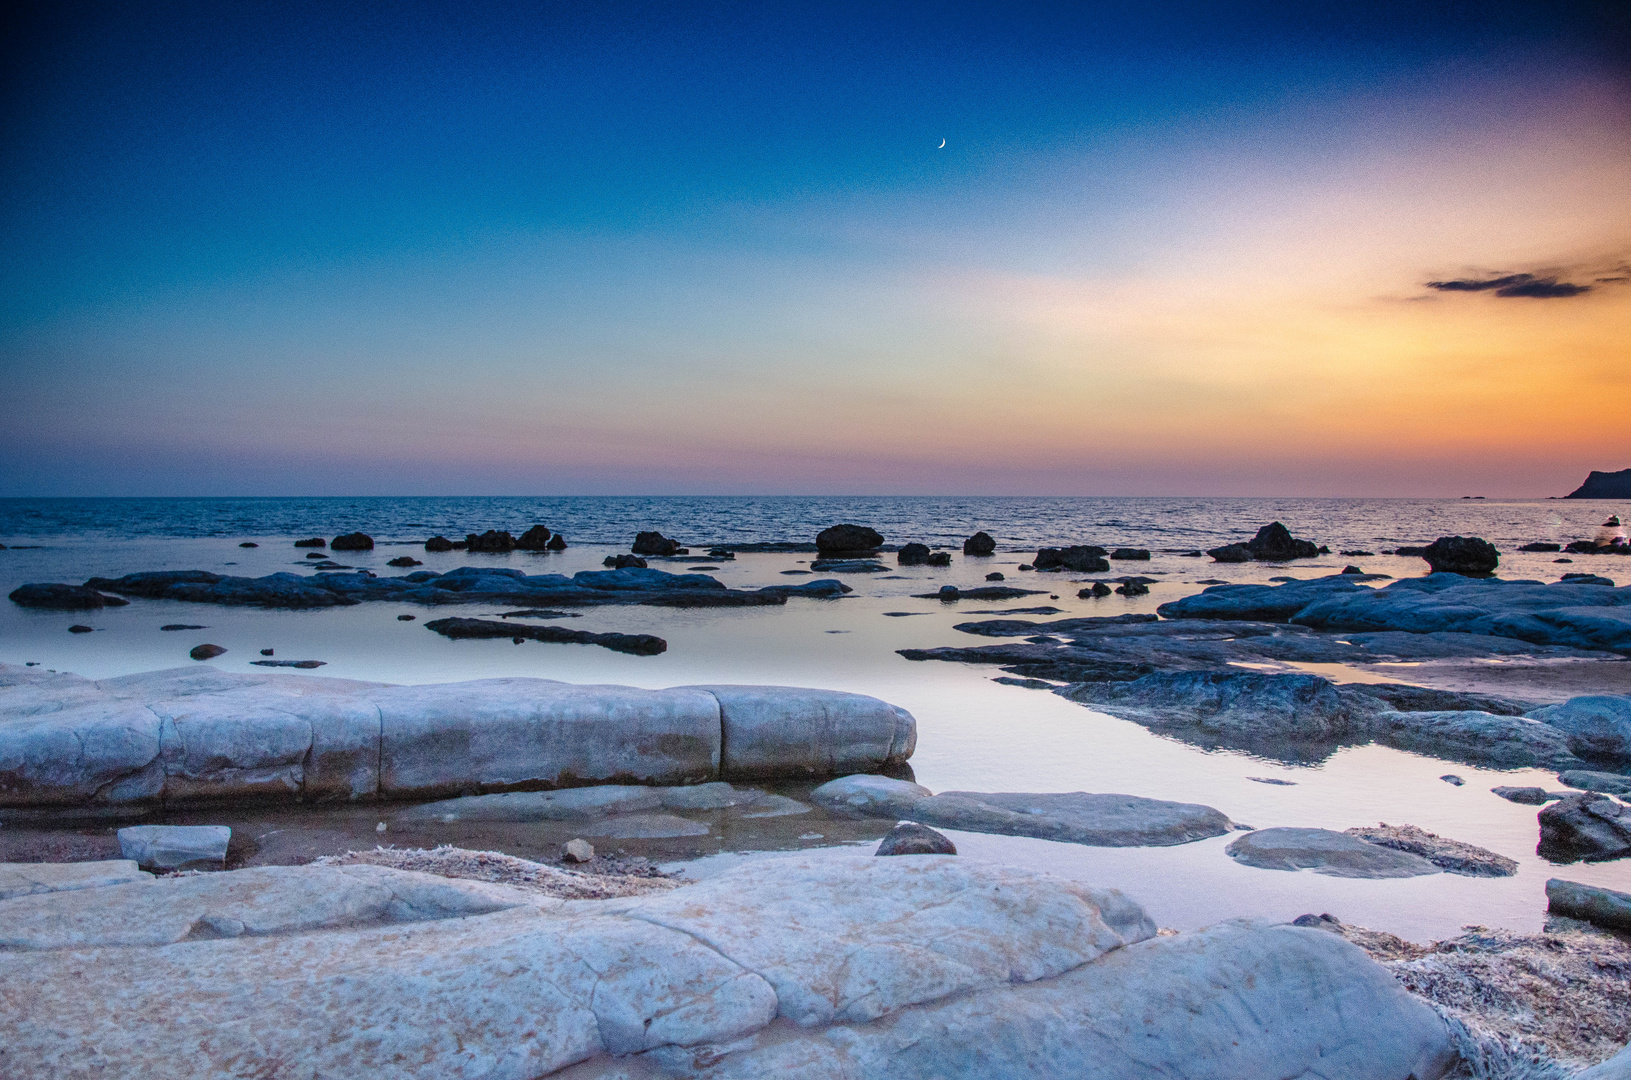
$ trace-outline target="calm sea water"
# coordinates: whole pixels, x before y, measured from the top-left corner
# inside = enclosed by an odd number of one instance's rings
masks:
[[[638,607],[589,608],[570,624],[585,630],[659,634],[670,646],[660,657],[633,657],[587,646],[448,640],[423,629],[424,608],[378,603],[318,611],[274,611],[145,600],[92,613],[33,611],[0,601],[0,660],[100,677],[192,664],[186,650],[205,641],[228,648],[211,666],[247,673],[266,647],[282,658],[326,661],[311,675],[415,684],[513,676],[657,687],[724,682],[817,686],[876,695],[910,710],[919,722],[916,777],[933,790],[1116,792],[1205,803],[1250,826],[1346,827],[1404,822],[1498,851],[1521,862],[1514,878],[1476,879],[1446,875],[1380,882],[1243,868],[1223,853],[1228,836],[1173,848],[1105,849],[1019,838],[955,834],[963,857],[1027,865],[1129,892],[1162,924],[1186,929],[1236,915],[1289,919],[1310,910],[1424,940],[1448,936],[1467,923],[1537,929],[1545,916],[1544,880],[1557,875],[1631,891],[1631,863],[1554,867],[1535,856],[1536,810],[1491,795],[1494,784],[1558,786],[1551,772],[1477,769],[1376,746],[1343,748],[1323,762],[1294,765],[1231,750],[1204,750],[1041,692],[996,684],[994,668],[903,660],[895,649],[990,643],[954,630],[975,611],[1053,604],[1066,616],[1143,612],[1204,587],[1204,580],[1253,581],[1332,574],[1349,561],[1398,578],[1427,572],[1419,557],[1330,557],[1287,565],[1215,564],[1174,553],[1246,537],[1272,519],[1334,549],[1382,549],[1456,533],[1485,536],[1503,549],[1502,576],[1557,580],[1556,556],[1516,552],[1522,542],[1592,537],[1605,517],[1631,508],[1601,502],[1460,500],[959,498],[360,498],[354,499],[0,499],[0,597],[25,581],[67,581],[153,569],[204,569],[249,576],[308,568],[294,538],[364,530],[382,542],[380,551],[340,554],[343,563],[390,575],[386,560],[407,551],[438,572],[473,563],[568,573],[591,568],[653,527],[696,548],[711,542],[808,541],[824,526],[845,521],[873,525],[892,542],[921,541],[955,547],[976,528],[993,533],[1003,548],[995,557],[846,578],[856,591],[841,601],[795,600],[784,607],[684,610]],[[1067,541],[1152,548],[1152,561],[1117,566],[1156,579],[1148,596],[1079,599],[1073,583],[1016,571],[1039,546]],[[564,533],[573,546],[559,554],[476,555],[390,546],[496,528],[518,532],[535,523]],[[812,555],[746,554],[709,572],[734,588],[802,580]],[[990,570],[1051,593],[1005,602],[947,604],[919,597],[945,584],[980,585]],[[1597,572],[1631,576],[1631,559],[1587,562]],[[472,604],[438,613],[484,615],[503,607]],[[196,631],[162,632],[171,622],[197,625]],[[1449,771],[1466,779],[1458,788],[1438,779]],[[1252,777],[1290,780],[1295,786],[1264,785]],[[80,621],[97,632],[68,633]]]
[[[954,545],[977,529],[987,530],[1006,549],[1017,550],[1064,542],[1161,547],[1206,547],[1251,535],[1258,525],[1279,519],[1296,533],[1340,549],[1415,543],[1454,533],[1484,536],[1499,546],[1591,535],[1606,516],[1629,508],[1598,501],[1518,501],[1387,499],[1209,498],[871,497],[729,497],[151,498],[0,499],[0,543],[31,542],[46,538],[229,537],[328,535],[360,530],[386,541],[420,540],[437,533],[455,537],[492,528],[518,532],[540,523],[578,543],[625,545],[637,530],[656,529],[687,543],[811,540],[819,530],[842,520],[871,525],[891,541]]]

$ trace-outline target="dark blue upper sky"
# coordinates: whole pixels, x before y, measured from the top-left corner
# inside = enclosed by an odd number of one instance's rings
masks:
[[[1167,141],[1198,159],[1275,159],[1294,183],[1311,147],[1342,154],[1408,127],[1425,142],[1584,82],[1623,88],[1627,20],[1620,5],[1512,5],[741,4],[19,4],[7,15],[0,215],[0,363],[58,425],[74,420],[71,381],[128,372],[129,357],[97,344],[157,325],[253,392],[257,366],[185,314],[199,305],[243,305],[234,334],[301,337],[295,309],[267,299],[299,279],[375,298],[416,277],[395,302],[412,308],[445,281],[447,294],[482,293],[514,271],[492,247],[550,257],[554,282],[578,277],[549,324],[586,343],[630,295],[658,288],[638,264],[660,250],[668,283],[693,260],[704,268],[807,259],[821,277],[871,269],[896,255],[874,230],[892,221],[943,232],[946,245],[988,251],[990,264],[1031,272],[1071,266],[1074,255],[1049,251],[1049,210],[1084,197],[1105,220],[1135,218],[1133,193],[1172,169]],[[703,289],[691,300],[750,326],[763,306],[744,285]],[[57,468],[39,454],[28,489],[72,487],[77,464]],[[362,331],[388,311],[363,306],[309,311]],[[187,469],[157,467],[141,482],[186,489]],[[181,391],[181,375],[157,370],[139,392]],[[390,486],[391,466],[359,472],[358,484]],[[100,468],[94,488],[121,486],[118,469]],[[572,367],[571,357],[539,354],[538,364]],[[809,359],[792,349],[771,367]],[[798,336],[769,326],[769,341]]]

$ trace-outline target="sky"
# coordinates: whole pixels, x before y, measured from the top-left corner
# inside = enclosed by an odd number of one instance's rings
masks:
[[[904,494],[1534,496],[1566,494],[1592,469],[1631,468],[1631,15],[1619,4],[1284,4],[177,4],[13,4],[0,34],[0,495],[900,493]]]

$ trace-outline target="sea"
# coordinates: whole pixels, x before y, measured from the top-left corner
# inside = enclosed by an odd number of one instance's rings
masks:
[[[228,649],[211,666],[254,673],[262,651],[325,664],[308,675],[411,684],[520,676],[656,687],[725,682],[814,686],[873,694],[910,710],[918,721],[915,778],[934,791],[1097,791],[1206,803],[1244,825],[1324,828],[1408,823],[1517,859],[1514,878],[1427,877],[1372,881],[1242,867],[1223,853],[1230,836],[1168,848],[1094,848],[1023,838],[953,833],[962,857],[1020,864],[1128,892],[1162,925],[1184,930],[1235,917],[1283,919],[1319,912],[1423,942],[1454,935],[1469,924],[1537,930],[1545,919],[1544,881],[1554,875],[1631,891],[1631,866],[1614,863],[1557,867],[1536,856],[1536,810],[1491,795],[1493,785],[1560,786],[1550,771],[1481,769],[1377,746],[1344,747],[1322,761],[1297,764],[1181,742],[1042,691],[994,683],[995,668],[902,659],[896,649],[989,643],[953,629],[973,615],[1047,603],[1065,617],[1147,611],[1216,582],[1331,575],[1349,564],[1401,578],[1427,572],[1422,559],[1382,553],[1447,535],[1483,536],[1503,551],[1501,576],[1551,581],[1581,565],[1557,565],[1558,555],[1517,552],[1522,543],[1596,537],[1610,515],[1627,518],[1631,505],[1590,500],[1246,498],[748,497],[118,498],[0,499],[0,596],[27,582],[74,582],[150,569],[202,569],[250,576],[310,569],[294,539],[361,531],[376,538],[373,552],[333,553],[343,565],[388,575],[388,559],[409,553],[437,572],[477,563],[564,574],[597,567],[641,531],[658,530],[703,555],[714,544],[812,541],[818,530],[843,521],[875,527],[890,545],[916,541],[953,551],[952,566],[842,577],[855,591],[840,601],[792,600],[785,607],[685,610],[639,607],[590,608],[569,624],[584,630],[659,634],[670,646],[661,656],[633,657],[590,646],[447,640],[423,629],[423,607],[378,603],[316,611],[272,611],[146,600],[95,612],[41,612],[0,603],[0,661],[100,678],[192,664],[187,650],[205,642]],[[1072,583],[1020,572],[1039,547],[1074,543],[1149,548],[1149,563],[1115,563],[1113,573],[1153,577],[1148,596],[1080,599]],[[1285,565],[1219,564],[1187,553],[1250,537],[1274,520],[1340,554]],[[565,553],[426,553],[424,539],[502,529],[517,534],[539,523],[567,538]],[[702,571],[740,589],[809,580],[810,553],[746,553]],[[925,599],[942,585],[979,586],[989,572],[1049,593],[999,603]],[[738,849],[692,862],[686,871],[702,876],[741,859],[784,856]],[[965,560],[960,542],[979,529],[997,539],[995,557]],[[851,858],[866,851],[811,841],[803,851]],[[481,604],[436,609],[441,614],[490,615],[502,608]]]

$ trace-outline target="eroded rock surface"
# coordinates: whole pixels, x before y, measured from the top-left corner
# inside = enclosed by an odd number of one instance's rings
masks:
[[[1419,855],[1372,843],[1346,833],[1314,828],[1267,828],[1244,834],[1227,846],[1226,852],[1238,862],[1263,869],[1284,870],[1308,869],[1327,876],[1361,878],[1399,878],[1438,873],[1440,868]]]

